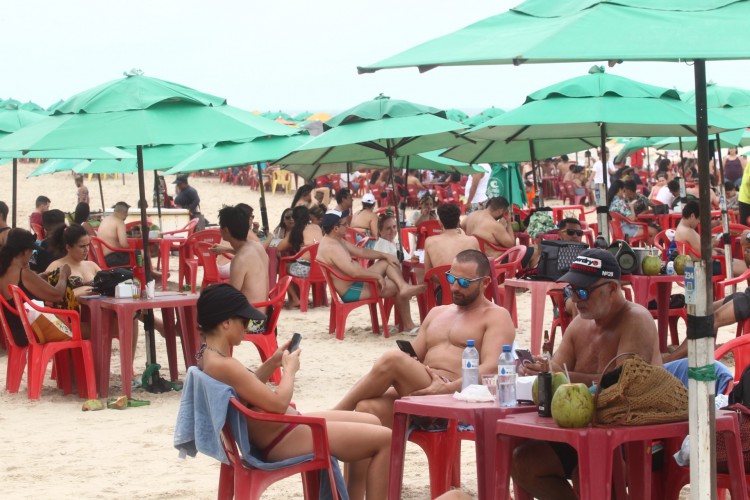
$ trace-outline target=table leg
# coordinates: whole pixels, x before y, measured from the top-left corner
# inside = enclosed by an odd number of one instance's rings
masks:
[[[94,366],[98,392],[101,397],[108,397],[111,348],[111,343],[109,323],[105,324],[101,308],[95,299],[93,299],[84,303],[89,308],[91,325],[91,341],[94,358]]]
[[[170,255],[171,241],[167,240],[162,240],[160,244],[161,261],[162,283],[162,291],[166,291],[169,272],[169,259]]]
[[[672,283],[670,282],[661,282],[657,284],[657,319],[659,342],[660,352],[667,352],[667,340],[669,333],[669,307],[671,287]]]
[[[117,310],[118,329],[118,333],[120,352],[121,374],[122,390],[123,394],[129,397],[131,396],[131,383],[133,376],[133,349],[132,344],[134,333],[133,317],[137,309],[128,307]],[[106,311],[112,315],[115,311]]]
[[[532,308],[531,323],[531,333],[530,347],[532,355],[539,355],[541,352],[543,323],[546,303],[546,294],[548,289],[536,286],[531,289]]]
[[[176,332],[174,319],[175,317],[174,308],[162,308],[162,317],[164,328],[164,334],[167,350],[170,375],[170,380],[175,382],[178,378],[178,371],[176,355]]]
[[[505,500],[509,498],[510,488],[510,477],[512,454],[516,444],[516,439],[508,436],[500,435],[496,435],[496,442],[490,442],[490,446],[495,445],[496,449],[495,458],[495,467],[494,486],[495,498],[499,500]]]
[[[197,310],[195,306],[179,307],[177,311],[180,322],[182,347],[185,359],[186,368],[192,366],[196,365],[195,356],[198,350],[200,342],[200,336],[197,329]]]
[[[477,477],[478,498],[481,500],[493,498],[493,493],[495,490],[495,460],[496,448],[493,441],[495,434],[495,429],[497,421],[497,416],[491,411],[485,419],[485,412],[481,411],[474,411],[473,425],[475,430],[475,446]]]
[[[505,292],[504,303],[503,305],[507,311],[511,311],[516,310],[516,287],[513,286],[506,283],[505,285]]]
[[[405,458],[406,437],[407,425],[407,414],[401,413],[394,413],[392,432],[391,453],[390,457],[389,476],[388,498],[391,500],[397,500],[401,498],[401,494],[403,477],[403,469]]]
[[[652,496],[651,488],[652,464],[651,440],[630,442],[626,445],[629,474],[628,488],[630,493],[630,498],[636,498],[644,500],[650,500]]]
[[[602,500],[611,498],[612,480],[612,469],[613,451],[612,447],[608,446],[607,439],[589,434],[588,439],[583,439],[578,442],[576,448],[578,455],[580,484],[580,500]],[[605,450],[604,456],[598,453],[591,453],[591,450],[599,450]]]

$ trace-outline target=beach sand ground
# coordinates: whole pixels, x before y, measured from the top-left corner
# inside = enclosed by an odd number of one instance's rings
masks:
[[[136,391],[134,397],[151,401],[150,406],[117,411],[81,412],[82,401],[75,396],[63,396],[50,379],[49,368],[40,401],[29,401],[26,396],[25,376],[18,395],[0,391],[0,428],[4,437],[0,452],[0,480],[3,498],[159,498],[210,499],[216,497],[219,463],[204,456],[180,460],[173,446],[173,431],[180,393],[154,394]],[[328,308],[315,308],[306,313],[284,310],[279,321],[279,339],[288,339],[294,331],[303,333],[301,368],[296,379],[294,401],[302,412],[327,409],[333,406],[382,353],[395,347],[395,339],[409,339],[405,334],[394,334],[388,339],[372,334],[367,309],[361,308],[350,314],[344,342],[327,333]],[[36,197],[42,193],[52,199],[52,207],[71,212],[75,205],[75,188],[71,174],[63,173],[26,179],[35,165],[21,164],[19,168],[19,226],[25,228]],[[221,205],[246,202],[255,208],[257,218],[259,194],[246,187],[221,184],[216,177],[196,177],[189,180],[201,196],[203,214],[214,223]],[[417,446],[408,444],[405,464],[403,499],[429,499],[429,478],[425,456]],[[121,199],[136,207],[138,182],[133,174],[123,180],[110,178],[103,181],[105,201],[109,207]],[[464,441],[462,451],[462,489],[476,497],[476,476],[473,444]],[[296,476],[275,484],[266,491],[264,498],[281,499],[302,497],[301,480]],[[528,292],[518,295],[519,324],[516,341],[524,348],[529,345],[530,305]],[[275,227],[282,211],[291,201],[291,196],[280,193],[266,196],[271,227]],[[241,345],[234,355],[249,367],[256,366],[260,360],[253,345]],[[116,395],[120,386],[118,345],[113,344],[110,395]],[[10,165],[0,166],[0,199],[10,204]],[[145,363],[145,347],[141,333],[136,353],[135,372],[140,375]],[[87,180],[94,210],[101,207],[96,179]],[[0,350],[0,387],[4,387],[8,355]],[[720,342],[734,337],[734,327],[720,331]],[[157,338],[158,360],[166,359],[164,342]],[[544,324],[551,325],[552,311],[547,306]],[[176,260],[171,258],[172,282],[176,281]],[[147,179],[147,191],[150,202],[152,181]],[[417,319],[416,303],[412,301],[412,316]],[[184,363],[180,360],[180,378],[184,378]],[[391,331],[396,330],[391,317]],[[682,338],[685,327],[680,323]]]

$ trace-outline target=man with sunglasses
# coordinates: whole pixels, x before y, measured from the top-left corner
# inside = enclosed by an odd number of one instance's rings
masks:
[[[662,366],[657,333],[652,316],[645,307],[626,300],[620,286],[620,269],[613,255],[601,249],[590,249],[582,252],[571,265],[570,270],[557,281],[569,283],[569,290],[579,313],[569,325],[551,361],[552,370],[558,372],[567,367],[572,382],[580,382],[590,386],[600,375],[611,359],[622,353],[635,353],[651,364]],[[567,480],[572,478],[577,485],[577,453],[570,445],[531,440],[515,448],[511,472],[513,479],[535,498],[546,499],[560,499],[577,498]],[[537,375],[542,367],[539,362],[519,366],[519,375]]]
[[[559,240],[564,241],[581,242],[583,234],[583,231],[579,220],[575,218],[569,217],[562,220],[558,223],[559,233]]]
[[[397,349],[385,352],[365,376],[360,379],[334,409],[365,412],[376,415],[386,427],[391,427],[394,401],[402,396],[436,394],[448,394],[461,390],[461,356],[468,340],[474,340],[480,355],[479,375],[496,374],[498,357],[504,344],[511,345],[516,337],[511,317],[508,311],[487,300],[484,295],[485,288],[491,285],[490,264],[486,256],[477,250],[466,250],[456,255],[446,276],[449,283],[453,304],[432,308],[420,327],[417,336],[411,343],[417,359]]]
[[[475,236],[484,240],[493,245],[509,248],[515,245],[515,236],[509,219],[510,213],[510,209],[508,200],[500,195],[489,199],[484,209],[473,212],[467,216],[461,224],[462,229],[470,236]],[[500,255],[500,251],[495,250],[490,247],[485,247],[485,254],[491,257]]]
[[[343,275],[354,278],[376,279],[378,283],[378,292],[382,298],[394,298],[396,308],[401,318],[404,331],[416,333],[419,327],[411,320],[409,300],[425,290],[425,285],[410,285],[404,281],[399,260],[393,255],[353,245],[344,239],[348,226],[348,219],[334,212],[329,212],[322,218],[321,225],[324,235],[319,244],[316,260],[331,267]],[[371,297],[371,287],[361,280],[353,283],[332,276],[334,284],[343,302],[352,302]],[[351,257],[375,260],[377,261],[366,269],[353,261]]]

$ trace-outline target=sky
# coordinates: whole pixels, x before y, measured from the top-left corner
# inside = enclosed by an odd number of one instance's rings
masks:
[[[14,98],[23,102],[31,100],[45,107],[86,89],[117,78],[134,67],[146,74],[227,98],[229,103],[247,110],[299,112],[338,112],[382,94],[444,109],[458,108],[472,115],[490,106],[511,109],[522,104],[526,95],[554,83],[586,73],[592,63],[437,68],[422,75],[414,68],[380,71],[374,74],[358,75],[355,67],[375,63],[409,48],[513,7],[521,0],[329,0],[215,1],[131,0],[124,2],[77,0],[6,0],[3,5],[4,22],[0,50],[4,77],[0,86],[0,98]],[[683,63],[624,63],[606,71],[658,86],[688,90],[693,89],[693,67]],[[742,87],[750,85],[750,61],[707,62],[707,79],[723,85]]]

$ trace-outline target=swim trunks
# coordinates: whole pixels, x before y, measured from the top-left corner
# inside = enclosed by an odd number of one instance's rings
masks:
[[[105,256],[105,262],[108,267],[116,267],[129,266],[131,262],[130,256],[130,252],[114,252]]]
[[[362,290],[365,285],[365,282],[354,282],[348,289],[342,297],[342,301],[346,303],[358,301],[360,297]]]

